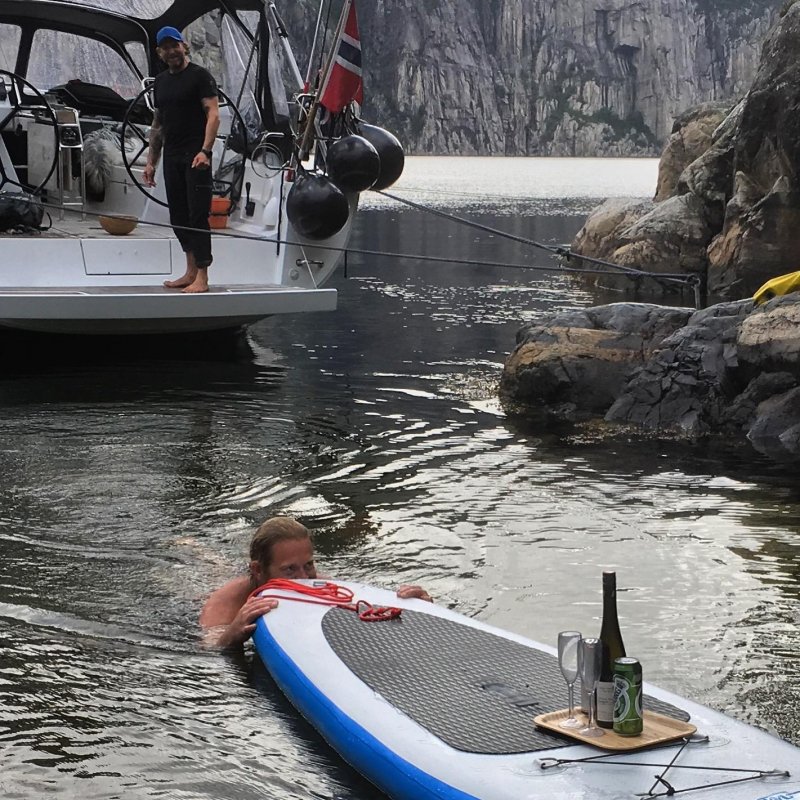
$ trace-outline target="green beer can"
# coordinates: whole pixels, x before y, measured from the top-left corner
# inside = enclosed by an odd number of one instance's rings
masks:
[[[619,735],[628,736],[633,736],[641,734],[643,730],[642,697],[642,668],[637,659],[625,657],[615,659],[613,667],[614,699],[613,731]]]

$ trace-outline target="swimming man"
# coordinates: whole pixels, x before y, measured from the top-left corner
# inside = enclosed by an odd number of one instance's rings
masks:
[[[290,517],[273,517],[264,522],[255,532],[250,545],[249,574],[230,581],[211,594],[201,610],[199,623],[206,631],[204,643],[224,649],[239,647],[249,639],[255,629],[258,618],[278,606],[277,599],[249,597],[254,590],[271,579],[313,579],[317,577],[313,546],[308,530],[302,524]],[[403,585],[397,589],[397,596],[404,599],[417,598],[431,602],[431,597],[421,586]]]

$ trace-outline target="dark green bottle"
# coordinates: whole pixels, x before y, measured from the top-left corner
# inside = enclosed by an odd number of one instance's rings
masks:
[[[614,659],[625,657],[626,653],[620,630],[617,612],[616,595],[616,573],[612,571],[604,571],[602,576],[603,590],[603,612],[600,638],[602,642],[601,667],[600,676],[597,688],[597,724],[604,728],[613,728],[614,704]]]

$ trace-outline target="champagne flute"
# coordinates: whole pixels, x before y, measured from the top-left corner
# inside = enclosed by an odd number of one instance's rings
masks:
[[[604,731],[596,725],[595,712],[595,699],[597,684],[600,675],[602,642],[597,638],[585,638],[579,642],[579,663],[581,680],[588,692],[589,699],[588,720],[587,726],[582,728],[578,731],[582,736],[592,738],[604,735]]]
[[[568,687],[569,710],[567,718],[559,723],[559,727],[576,729],[583,727],[583,723],[576,718],[574,712],[574,685],[578,675],[578,657],[579,645],[582,639],[581,633],[576,631],[563,631],[558,634],[558,656],[560,669]]]

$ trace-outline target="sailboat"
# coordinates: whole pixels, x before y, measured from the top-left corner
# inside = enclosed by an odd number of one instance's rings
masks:
[[[322,7],[317,18],[317,31],[306,76],[301,73],[277,6],[257,0],[107,0],[102,8],[80,0],[0,0],[0,327],[59,334],[164,334],[234,329],[275,314],[329,311],[336,307],[336,290],[325,287],[346,253],[361,190],[393,183],[402,171],[402,146],[390,133],[359,121],[360,45],[352,0],[345,0],[331,52],[317,54]],[[207,66],[218,81],[221,124],[213,149],[212,239],[214,259],[207,293],[187,294],[164,286],[184,274],[186,259],[170,223],[160,163],[153,188],[142,179],[153,118],[152,79],[164,66],[156,53],[156,32],[166,25],[185,32],[188,43],[201,36],[219,45],[202,49],[192,60],[214,58]]]

